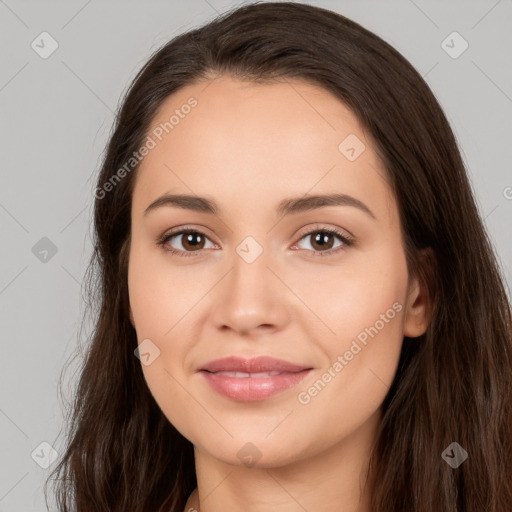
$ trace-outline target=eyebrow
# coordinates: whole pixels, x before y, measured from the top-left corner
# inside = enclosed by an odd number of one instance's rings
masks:
[[[349,206],[357,208],[365,213],[374,219],[377,218],[367,205],[354,197],[344,194],[328,194],[326,195],[315,195],[295,197],[288,198],[281,201],[276,208],[276,213],[281,216],[285,216],[310,211],[324,207],[331,206]],[[221,210],[214,200],[199,196],[182,194],[173,195],[165,194],[154,201],[145,209],[144,215],[160,207],[175,207],[187,210],[216,215],[220,214]]]

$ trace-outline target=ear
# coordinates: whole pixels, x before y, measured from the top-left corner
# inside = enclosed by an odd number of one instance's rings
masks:
[[[417,275],[411,278],[409,282],[404,319],[404,336],[414,338],[420,336],[425,333],[430,322],[431,302],[430,294],[427,285],[421,276],[432,276],[433,268],[433,252],[431,248],[428,248],[420,250],[418,266],[423,266],[423,272],[417,272]]]

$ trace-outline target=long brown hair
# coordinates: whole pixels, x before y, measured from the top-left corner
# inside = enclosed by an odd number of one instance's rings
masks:
[[[370,461],[368,477],[372,512],[509,512],[512,502],[512,367],[511,308],[497,258],[481,220],[455,138],[442,109],[424,80],[407,60],[381,38],[339,14],[318,7],[292,2],[255,3],[236,8],[201,27],[178,36],[154,53],[134,79],[123,99],[98,177],[94,216],[94,251],[88,271],[91,301],[99,306],[73,403],[65,453],[48,479],[55,477],[60,511],[181,511],[196,482],[192,444],[173,427],[155,402],[144,379],[139,360],[134,355],[138,340],[129,318],[127,267],[132,189],[137,166],[119,176],[119,171],[142,145],[156,111],[167,97],[187,85],[224,74],[243,80],[268,82],[300,79],[325,88],[351,108],[364,127],[382,161],[398,205],[409,271],[421,275],[430,290],[432,309],[430,325],[422,337],[404,340],[398,371],[383,405],[383,416]],[[442,459],[442,452],[455,441],[469,453],[466,461],[454,469]],[[436,271],[429,274],[419,258],[419,249],[431,247]]]

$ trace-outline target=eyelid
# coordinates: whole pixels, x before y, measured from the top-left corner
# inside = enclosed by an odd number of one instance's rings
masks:
[[[341,236],[345,238],[349,241],[353,241],[355,243],[355,237],[352,233],[345,229],[335,226],[331,226],[321,223],[316,223],[311,226],[310,225],[300,230],[296,236],[301,239],[305,236],[314,233],[323,231],[335,233],[336,232]]]

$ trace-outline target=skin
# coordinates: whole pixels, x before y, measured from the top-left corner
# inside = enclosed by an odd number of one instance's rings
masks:
[[[154,119],[152,128],[166,120],[192,96],[199,102],[143,160],[137,173],[132,202],[132,227],[128,274],[131,317],[139,342],[149,338],[161,353],[149,366],[141,365],[149,388],[168,420],[193,444],[198,485],[185,507],[208,512],[247,510],[253,512],[331,511],[369,512],[363,476],[381,414],[381,406],[397,369],[403,336],[416,337],[424,333],[428,325],[426,288],[416,277],[408,275],[397,205],[372,145],[354,114],[331,93],[302,81],[261,85],[222,76],[189,86],[168,97]],[[248,357],[267,355],[314,367],[310,375],[297,386],[259,402],[236,402],[214,392],[197,370],[203,363],[233,354]],[[403,306],[308,404],[299,403],[298,393],[311,387],[366,328],[373,325],[396,303]],[[347,194],[361,200],[375,214],[375,218],[352,206],[329,206],[284,217],[276,215],[275,206],[286,197],[334,193]],[[145,208],[165,193],[206,196],[218,202],[221,212],[215,215],[165,205],[144,215]],[[329,256],[318,256],[322,249],[308,232],[333,227],[354,237],[357,243]],[[187,245],[186,235],[176,235],[166,246],[193,256],[175,256],[156,243],[159,237],[172,229],[186,226],[205,233],[204,245]],[[349,161],[337,147],[350,134],[355,134],[367,147],[355,161]],[[256,260],[248,264],[235,250],[247,236],[253,237],[264,250]],[[236,453],[250,441],[262,455],[252,467],[245,466]],[[343,242],[331,235],[327,249],[336,250]]]

